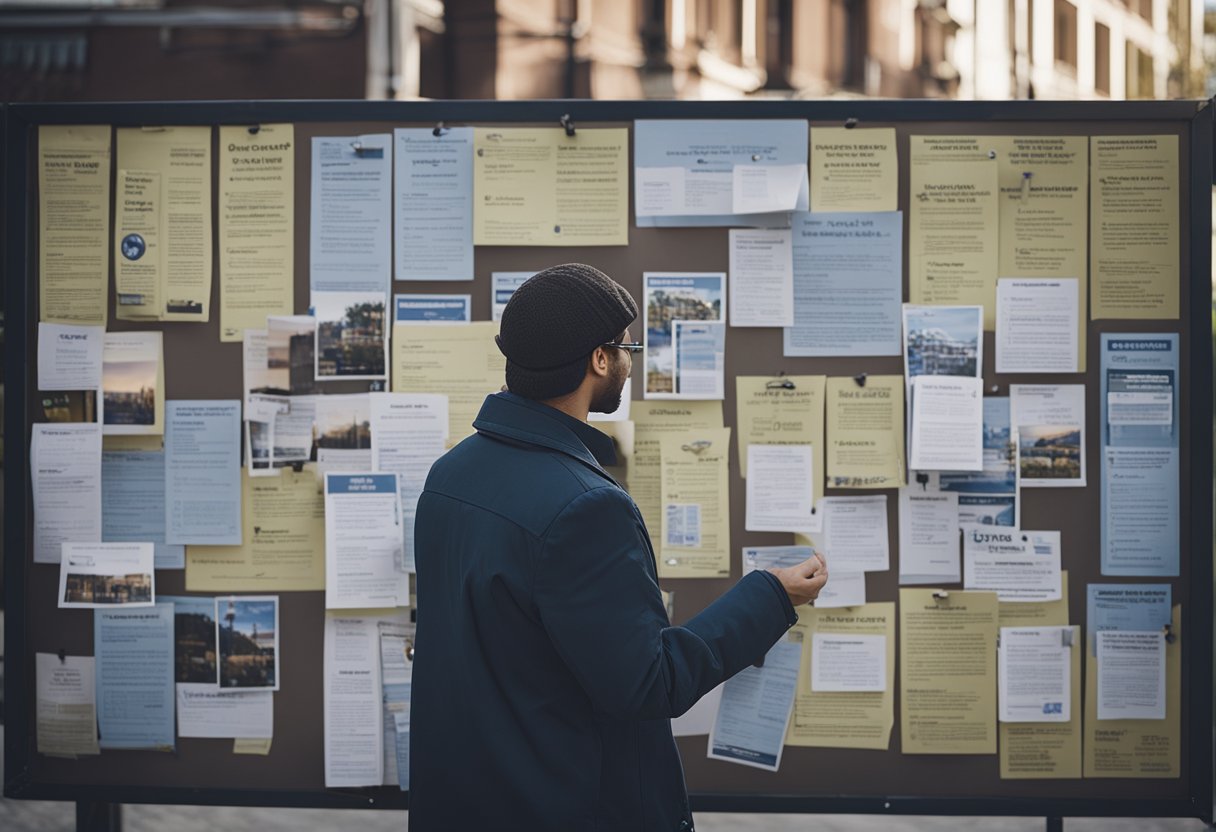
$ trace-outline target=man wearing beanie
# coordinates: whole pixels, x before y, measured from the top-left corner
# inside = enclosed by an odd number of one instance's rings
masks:
[[[410,828],[416,832],[448,830],[693,830],[681,765],[669,722],[724,680],[761,658],[797,619],[793,606],[815,599],[828,576],[818,555],[790,569],[753,572],[682,627],[671,626],[662,601],[648,532],[631,498],[603,469],[615,462],[612,440],[585,423],[589,412],[614,412],[632,365],[629,326],[637,318],[637,305],[625,289],[590,265],[568,264],[543,270],[518,288],[504,310],[497,342],[506,359],[506,391],[488,397],[473,425],[477,431],[434,464],[418,504],[415,531],[418,606],[411,713]]]

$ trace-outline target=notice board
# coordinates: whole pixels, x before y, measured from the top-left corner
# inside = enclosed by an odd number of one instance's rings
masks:
[[[705,736],[679,738],[694,810],[802,812],[1175,816],[1212,817],[1212,571],[1210,233],[1212,109],[1207,102],[944,102],[910,101],[620,102],[222,102],[179,104],[18,105],[6,107],[5,224],[6,410],[6,796],[32,799],[405,809],[409,796],[393,788],[325,789],[323,771],[321,651],[325,601],[321,592],[280,592],[282,690],[276,694],[274,743],[268,756],[234,756],[226,740],[179,739],[176,752],[113,751],[72,761],[37,755],[34,732],[34,653],[92,654],[91,616],[55,608],[58,568],[32,562],[32,505],[27,459],[34,409],[38,295],[37,127],[46,124],[250,126],[287,122],[295,125],[295,313],[306,313],[309,294],[309,144],[313,136],[349,136],[436,125],[557,127],[565,115],[575,128],[632,127],[635,119],[805,119],[813,126],[894,127],[897,137],[900,210],[904,212],[904,300],[908,302],[909,137],[937,135],[1024,136],[1174,135],[1179,139],[1179,319],[1087,321],[1087,372],[1058,379],[1086,385],[1088,487],[1022,490],[1022,516],[1036,529],[1061,529],[1072,624],[1085,626],[1086,585],[1111,580],[1099,574],[1099,345],[1103,333],[1164,332],[1180,336],[1180,575],[1166,579],[1183,611],[1181,777],[1165,779],[1002,780],[996,755],[920,756],[901,754],[898,715],[888,751],[787,747],[778,773],[706,760]],[[491,319],[490,272],[536,270],[561,262],[587,262],[614,277],[640,300],[643,271],[728,271],[728,240],[725,228],[638,228],[630,197],[629,246],[582,248],[476,247],[473,282],[393,284],[394,292],[470,293],[473,321]],[[207,324],[137,323],[116,320],[111,286],[108,330],[157,329],[163,332],[167,399],[240,399],[243,360],[240,343],[220,343],[218,313]],[[901,374],[902,358],[784,358],[781,329],[730,329],[727,342],[724,423],[735,426],[734,376]],[[790,543],[787,535],[744,532],[744,487],[732,455],[730,490],[732,573],[729,579],[664,579],[662,588],[675,591],[674,622],[690,618],[739,578],[741,547]],[[1010,384],[1041,382],[1042,377],[994,373],[992,332],[984,334],[984,394],[1007,395]],[[898,599],[898,572],[894,569],[867,575],[868,601]],[[158,572],[158,594],[185,594],[183,571]],[[887,492],[889,519],[892,553],[897,551],[896,491]],[[331,383],[328,392],[364,392],[367,382]],[[219,278],[212,280],[212,310],[218,310]],[[635,373],[634,399],[641,399],[640,373]]]

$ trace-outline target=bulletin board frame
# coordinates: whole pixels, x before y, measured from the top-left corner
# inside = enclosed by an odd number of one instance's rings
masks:
[[[1086,125],[1123,125],[1121,132],[1176,132],[1180,137],[1181,212],[1182,313],[1175,327],[1182,333],[1186,422],[1191,426],[1180,488],[1182,549],[1186,554],[1184,591],[1174,590],[1185,611],[1182,730],[1188,736],[1181,763],[1181,785],[1162,798],[1143,793],[1123,797],[1124,785],[1148,781],[1108,780],[1101,796],[1065,796],[1058,790],[1019,789],[1015,794],[925,796],[911,793],[897,781],[881,785],[882,794],[814,793],[780,789],[767,793],[701,789],[683,743],[694,811],[951,815],[1186,817],[1213,820],[1213,573],[1212,442],[1211,201],[1213,178],[1213,108],[1210,101],[1133,102],[788,101],[699,102],[681,101],[547,101],[334,102],[330,101],[48,104],[14,104],[3,107],[4,163],[3,226],[6,328],[4,589],[5,593],[5,796],[17,799],[64,800],[95,804],[142,803],[339,808],[408,808],[408,794],[390,788],[352,789],[185,786],[151,782],[61,782],[41,777],[35,761],[33,678],[35,643],[31,622],[31,498],[28,462],[31,423],[28,400],[33,388],[33,334],[36,329],[37,256],[36,158],[31,154],[39,124],[178,125],[246,125],[308,122],[334,125],[378,123],[384,131],[408,124],[500,124],[557,125],[567,114],[575,125],[648,119],[799,118],[820,125],[935,123],[962,134],[972,125],[1018,135],[1021,124],[1068,125],[1086,135]],[[296,165],[307,164],[307,147],[299,142]],[[1154,322],[1143,321],[1134,330],[1155,331]],[[108,752],[116,761],[131,752]]]

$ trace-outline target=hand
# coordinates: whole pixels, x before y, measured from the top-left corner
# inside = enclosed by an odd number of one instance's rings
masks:
[[[824,556],[818,553],[801,563],[791,567],[779,568],[775,567],[768,570],[780,580],[793,606],[798,606],[815,600],[828,580],[828,572]]]

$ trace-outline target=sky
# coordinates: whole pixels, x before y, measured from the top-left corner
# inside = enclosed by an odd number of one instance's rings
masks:
[[[275,603],[270,601],[237,600],[236,605],[236,617],[234,623],[234,629],[244,633],[252,633],[255,621],[259,632],[273,631],[275,627]]]
[[[144,387],[155,388],[158,361],[152,361],[139,361],[105,362],[103,366],[104,390],[111,393],[137,392]]]

